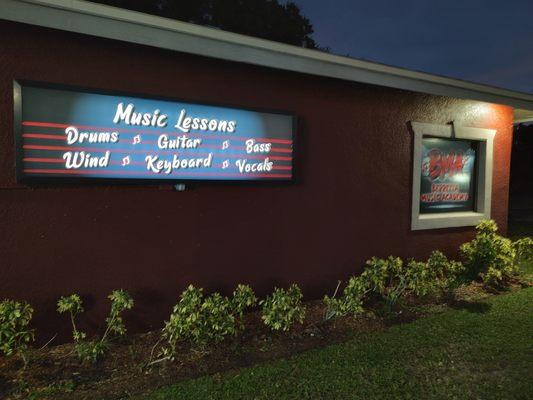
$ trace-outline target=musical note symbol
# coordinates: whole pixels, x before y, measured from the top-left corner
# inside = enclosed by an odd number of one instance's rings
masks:
[[[123,167],[130,164],[130,156],[127,156],[122,159],[122,165]]]
[[[227,140],[223,142],[222,145],[222,150],[224,150],[228,148],[229,148],[229,144],[230,144],[229,140]]]
[[[141,143],[141,136],[139,133],[138,135],[134,136],[133,141],[134,146],[136,144]]]
[[[222,165],[222,169],[225,169],[229,167],[229,161],[227,160],[225,160]]]

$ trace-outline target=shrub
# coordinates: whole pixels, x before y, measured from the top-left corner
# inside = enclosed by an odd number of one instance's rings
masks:
[[[461,274],[464,269],[462,263],[450,260],[441,252],[437,250],[432,252],[430,256],[426,262],[410,261],[406,269],[408,290],[416,296],[423,296],[433,294],[438,294],[446,290],[457,286]]]
[[[426,263],[412,260],[405,264],[400,258],[390,256],[386,259],[373,258],[367,261],[365,271],[361,274],[362,286],[367,288],[367,292],[375,293],[383,299],[388,310],[396,304],[400,298],[410,293],[416,296],[423,296],[437,293],[456,284],[459,275],[463,269],[462,263],[449,260],[441,251],[433,251]]]
[[[305,316],[305,308],[302,304],[303,295],[300,288],[296,284],[292,284],[287,291],[281,288],[275,288],[273,293],[259,303],[262,307],[262,319],[265,325],[275,331],[287,331],[292,327],[294,323],[298,322],[302,323]]]
[[[175,305],[168,321],[166,321],[162,333],[161,339],[164,343],[160,353],[161,358],[153,362],[165,360],[171,361],[175,359],[177,344],[185,340],[204,348],[208,343],[216,343],[222,341],[226,336],[237,334],[238,328],[242,328],[242,323],[238,323],[237,318],[242,318],[245,309],[254,305],[257,300],[252,289],[246,285],[238,285],[234,292],[232,300],[217,293],[204,297],[202,289],[191,285],[181,294],[179,302]]]
[[[457,285],[459,276],[463,269],[462,263],[449,260],[441,251],[433,251],[426,263],[412,260],[405,265],[400,258],[390,256],[386,259],[372,258],[366,262],[366,268],[360,276],[350,278],[342,294],[339,298],[324,296],[324,302],[327,308],[326,319],[336,315],[341,316],[352,314],[358,314],[364,311],[363,303],[369,295],[376,294],[385,301],[386,306],[390,311],[399,298],[410,292],[416,296],[424,296],[430,294],[435,294]]]
[[[86,340],[78,340],[75,344],[75,349],[79,359],[83,362],[90,362],[94,363],[103,357],[108,348],[108,342],[102,342],[98,340],[84,341]]]
[[[73,330],[73,339],[75,343],[78,343],[86,338],[86,334],[83,332],[78,330],[75,321],[76,314],[77,315],[84,312],[82,301],[79,295],[75,294],[71,294],[73,295],[61,297],[58,301],[57,306],[57,312],[62,313],[68,312],[70,316],[71,323]]]
[[[428,262],[409,260],[404,271],[406,284],[406,291],[418,297],[427,295],[433,293],[437,290],[437,282],[433,279],[434,277],[429,268]]]
[[[465,243],[460,247],[460,251],[464,259],[465,273],[466,279],[470,280],[481,279],[485,286],[491,289],[501,289],[507,287],[510,283],[513,277],[518,274],[518,267],[516,263],[517,253],[511,240],[503,237],[497,234],[497,224],[492,220],[484,220],[476,226],[476,236],[471,242]]]
[[[19,302],[11,300],[3,300],[0,304],[0,351],[7,356],[16,355],[21,356],[25,365],[27,362],[25,354],[29,344],[34,341],[34,330],[28,328],[33,315],[33,309],[27,302]]]
[[[407,274],[406,267],[403,262],[399,257],[394,257],[390,256],[386,259],[382,259],[374,257],[366,262],[366,267],[361,276],[361,278],[370,291],[379,295],[385,302],[386,307],[389,311],[410,286],[412,277]]]
[[[254,293],[253,289],[247,285],[239,284],[236,288],[233,293],[233,297],[231,301],[234,316],[239,318],[239,328],[243,329],[242,319],[244,314],[244,310],[248,308],[253,307],[257,302],[257,298]]]
[[[125,335],[126,329],[121,314],[124,311],[133,308],[134,302],[130,295],[125,290],[114,290],[108,297],[111,301],[111,308],[109,316],[106,319],[106,330],[100,339],[89,341],[85,340],[87,334],[79,330],[78,331],[75,320],[77,315],[84,312],[83,304],[79,295],[75,294],[60,298],[57,305],[57,309],[59,313],[69,312],[73,331],[73,338],[77,355],[81,361],[95,362],[103,356],[109,346],[109,337],[111,333],[121,336]]]
[[[364,311],[363,304],[364,299],[369,289],[364,279],[359,276],[357,277],[351,277],[340,298],[325,296],[323,300],[327,308],[326,319],[328,319],[334,316],[345,316],[349,314],[354,315],[360,314]]]
[[[226,335],[235,333],[235,319],[232,313],[232,306],[228,298],[222,296],[218,293],[214,293],[210,296],[204,298],[203,289],[190,285],[181,295],[178,304],[175,305],[169,319],[166,323],[161,336],[174,348],[177,343],[182,340],[188,340],[197,344],[204,345],[211,341],[217,342],[223,339]]]
[[[436,286],[437,290],[446,290],[457,286],[460,282],[460,278],[464,270],[464,266],[461,262],[450,260],[440,251],[437,250],[433,251],[428,259],[427,264],[432,281],[436,282]]]
[[[516,253],[516,264],[518,265],[522,262],[530,260],[533,260],[533,238],[529,237],[525,237],[513,242],[513,247]]]
[[[171,314],[169,320],[165,322],[164,328],[162,330],[161,340],[165,342],[161,349],[161,353],[162,359],[174,360],[177,343],[185,338],[190,337],[192,338],[206,336],[198,334],[202,324],[201,319],[203,299],[202,289],[196,288],[191,284],[181,295],[178,303],[174,306]]]
[[[134,302],[130,295],[125,290],[114,290],[108,297],[111,301],[111,308],[109,316],[106,319],[106,330],[101,340],[104,341],[109,333],[113,333],[120,336],[124,336],[126,333],[126,329],[121,314],[124,310],[129,310],[133,308]]]

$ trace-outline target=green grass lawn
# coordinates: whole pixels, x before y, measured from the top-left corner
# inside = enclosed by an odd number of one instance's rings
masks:
[[[155,392],[143,399],[273,399],[513,399],[533,399],[533,287],[496,297],[475,306],[451,311],[418,320],[412,323],[395,326],[384,332],[357,336],[344,343],[312,351],[287,359],[283,359],[233,372],[187,381]]]

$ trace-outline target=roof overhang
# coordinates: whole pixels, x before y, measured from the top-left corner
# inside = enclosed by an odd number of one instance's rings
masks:
[[[515,109],[514,112],[514,122],[515,124],[524,123],[533,123],[533,110]]]
[[[514,116],[518,118],[533,109],[533,95],[460,80],[364,61],[237,34],[137,12],[79,0],[0,0],[0,19],[8,20],[62,30],[134,43],[198,55],[291,71],[426,93],[507,105],[519,110],[521,114]],[[533,119],[528,113],[527,118]]]

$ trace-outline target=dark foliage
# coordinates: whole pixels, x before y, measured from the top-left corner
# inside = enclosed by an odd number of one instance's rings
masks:
[[[95,2],[197,24],[218,28],[224,30],[312,49],[319,49],[312,37],[313,27],[309,20],[301,14],[299,7],[293,1],[282,4],[277,0],[93,0]]]
[[[533,157],[530,156],[533,154],[533,124],[519,124],[514,126],[511,165],[511,171],[510,188],[511,194],[526,195],[529,201],[533,200],[533,187],[531,184],[533,173]],[[527,208],[531,211],[532,207],[522,207],[517,208]],[[526,203],[526,199],[522,202]]]

